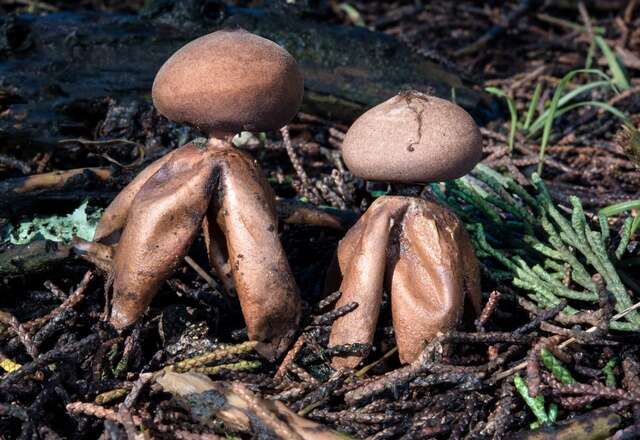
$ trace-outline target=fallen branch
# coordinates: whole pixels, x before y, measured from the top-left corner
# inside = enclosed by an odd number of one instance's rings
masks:
[[[243,385],[239,383],[214,382],[200,374],[188,373],[180,374],[168,372],[156,380],[168,392],[177,397],[193,418],[205,425],[210,425],[215,417],[222,420],[227,428],[244,433],[261,433],[270,432],[278,438],[297,440],[333,440],[344,440],[350,437],[299,416],[280,402],[264,400],[256,396]]]

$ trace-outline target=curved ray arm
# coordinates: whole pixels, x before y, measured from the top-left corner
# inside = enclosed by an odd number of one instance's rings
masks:
[[[464,261],[462,250],[468,237],[461,235],[460,231],[464,232],[462,223],[449,209],[441,205],[419,199],[412,199],[403,220],[400,235],[400,255],[391,275],[391,300],[394,331],[400,359],[402,363],[408,363],[417,358],[428,341],[432,340],[437,334],[456,327],[463,316],[465,296],[465,265],[475,261]]]
[[[340,288],[342,294],[335,308],[357,301],[358,306],[355,310],[337,319],[333,325],[329,342],[330,346],[355,343],[372,343],[382,299],[384,278],[392,212],[375,202],[339,244],[338,259],[343,276]],[[337,368],[345,367],[354,368],[362,358],[358,356],[335,357],[331,365]]]
[[[221,230],[225,233],[228,253],[228,261],[247,327],[250,340],[260,341],[257,350],[265,357],[272,360],[285,351],[297,331],[301,313],[301,302],[297,286],[292,274],[278,235],[277,220],[272,190],[252,159],[240,151],[227,150],[220,178],[222,191],[219,211],[217,217]]]
[[[122,235],[114,256],[113,287],[114,295],[110,320],[116,328],[121,329],[133,323],[146,309],[162,283],[168,279],[183,259],[198,233],[215,187],[218,166],[212,152],[189,143],[176,150],[170,161],[161,166],[142,186],[133,200]]]
[[[134,199],[142,187],[172,156],[176,149],[153,162],[140,172],[114,199],[104,212],[96,228],[93,241],[100,242],[107,244],[115,244],[119,238],[119,234],[124,226],[132,203]]]

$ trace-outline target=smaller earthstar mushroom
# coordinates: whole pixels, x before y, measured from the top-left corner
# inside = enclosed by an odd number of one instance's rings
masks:
[[[279,239],[273,192],[254,159],[231,144],[232,136],[241,131],[267,131],[280,128],[293,118],[302,102],[303,78],[292,56],[274,42],[241,30],[224,30],[200,37],[181,48],[169,58],[157,73],[152,90],[153,102],[159,112],[171,120],[191,124],[208,134],[208,140],[192,141],[149,165],[118,195],[106,210],[97,228],[94,241],[111,244],[117,242],[112,269],[113,293],[110,321],[118,330],[127,327],[142,315],[164,281],[169,278],[184,258],[199,232],[203,228],[210,262],[225,286],[237,292],[250,339],[261,342],[256,349],[268,359],[273,359],[286,349],[296,331],[300,320],[301,306],[298,290]]]
[[[428,341],[438,333],[456,327],[467,304],[477,314],[481,305],[479,266],[470,239],[461,222],[451,210],[435,201],[417,197],[397,196],[383,196],[376,199],[365,213],[340,242],[328,284],[340,285],[341,296],[336,307],[357,301],[358,306],[354,311],[337,319],[333,325],[330,337],[330,346],[354,343],[372,343],[384,290],[390,293],[393,324],[400,358],[403,363],[414,361]],[[460,107],[448,101],[411,90],[396,96],[367,111],[348,130],[342,146],[344,160],[351,172],[365,179],[407,184],[434,182],[462,177],[481,159],[481,135],[472,118]],[[361,360],[359,356],[334,357],[333,366],[354,368]]]

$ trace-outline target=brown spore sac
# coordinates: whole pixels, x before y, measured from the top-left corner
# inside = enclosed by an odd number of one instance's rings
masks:
[[[152,90],[153,103],[160,113],[173,121],[191,124],[210,134],[227,133],[237,133],[244,130],[253,131],[267,131],[281,128],[296,114],[302,100],[303,90],[303,77],[293,57],[284,49],[271,41],[240,29],[218,31],[201,37],[185,45],[171,56],[160,69],[155,78]]]
[[[421,183],[448,180],[460,177],[470,171],[481,158],[482,144],[480,131],[471,117],[464,109],[449,101],[417,92],[405,92],[391,98],[368,111],[355,121],[346,134],[342,147],[343,156],[346,164],[352,173],[368,180],[411,183]]]

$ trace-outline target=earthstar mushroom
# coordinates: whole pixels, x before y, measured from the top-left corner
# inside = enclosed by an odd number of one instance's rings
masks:
[[[469,238],[461,222],[451,210],[435,201],[417,197],[399,196],[383,196],[376,199],[364,214],[339,243],[333,271],[336,275],[332,281],[342,293],[336,308],[355,301],[359,306],[354,311],[337,319],[333,325],[330,337],[330,346],[372,342],[384,289],[390,294],[393,323],[400,359],[405,364],[418,357],[425,344],[439,332],[455,327],[461,319],[466,306],[479,313],[481,299],[479,266]],[[481,157],[481,135],[474,121],[463,109],[448,101],[411,90],[393,97],[364,113],[347,131],[342,147],[345,163],[354,174],[366,179],[402,183],[425,183],[457,178],[469,172]],[[359,356],[334,357],[333,364],[337,367],[355,367],[361,360]]]
[[[170,277],[185,256],[201,229],[204,233],[210,262],[226,288],[237,291],[250,339],[260,341],[257,350],[269,359],[273,359],[285,350],[297,329],[301,312],[299,293],[278,236],[274,194],[256,162],[231,144],[232,137],[241,130],[264,131],[278,129],[294,117],[301,103],[303,91],[303,79],[295,61],[288,52],[273,42],[242,30],[224,30],[203,36],[187,44],[171,56],[160,69],[155,78],[152,91],[153,102],[159,112],[172,121],[190,123],[209,135],[208,140],[195,140],[162,157],[142,171],[114,200],[106,210],[96,230],[94,241],[112,244],[117,242],[112,270],[113,294],[110,322],[120,330],[136,321],[144,312],[163,282]]]

